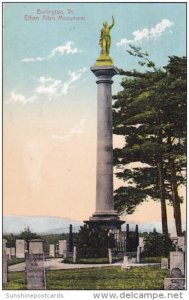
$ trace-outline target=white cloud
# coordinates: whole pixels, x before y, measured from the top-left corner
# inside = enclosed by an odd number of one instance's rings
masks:
[[[83,126],[86,121],[86,119],[81,119],[80,122],[73,126],[73,128],[71,128],[67,134],[61,135],[57,135],[55,134],[51,136],[52,139],[65,140],[73,136],[78,136],[82,134],[83,132]]]
[[[40,85],[36,88],[34,92],[39,95],[46,95],[49,99],[53,99],[51,98],[54,97],[58,95],[58,91],[62,83],[62,81],[61,80],[57,80],[50,77],[46,77],[42,76],[37,80],[41,85]]]
[[[88,69],[86,68],[81,69],[76,71],[71,72],[70,70],[69,74],[70,78],[67,82],[66,81],[63,85],[61,92],[64,96],[65,95],[69,92],[68,91],[71,87],[72,83],[80,79],[81,75]]]
[[[60,54],[60,55],[67,54],[74,54],[82,51],[80,50],[73,45],[75,44],[71,41],[69,41],[63,45],[57,47],[50,51],[50,53],[46,56],[43,57],[27,58],[22,59],[21,62],[32,62],[48,60],[55,56],[55,55]]]
[[[20,93],[16,92],[16,90],[13,90],[10,94],[9,104],[11,102],[16,103],[27,104],[25,103],[33,102],[36,98],[36,96],[35,95],[30,97],[26,97],[26,96]]]
[[[84,68],[79,70],[73,71],[72,72],[70,71],[68,72],[69,78],[67,81],[63,82],[62,80],[58,80],[51,77],[48,77],[42,76],[38,79],[36,79],[40,84],[35,90],[34,92],[39,95],[46,95],[49,99],[50,100],[55,97],[63,95],[67,95],[69,90],[72,88],[73,88],[73,83],[80,79],[80,78],[82,75],[87,69],[88,68]]]
[[[38,86],[34,89],[32,97],[27,97],[23,94],[19,93],[14,90],[10,93],[10,98],[8,103],[12,102],[25,104],[31,102],[35,100],[40,96],[44,96],[49,100],[51,100],[57,98],[58,96],[67,95],[70,89],[73,88],[73,83],[79,80],[82,75],[87,69],[85,66],[84,68],[74,71],[69,71],[68,74],[68,79],[67,81],[63,81],[58,79],[55,79],[51,77],[41,76],[38,78],[33,78],[34,80],[38,82]]]
[[[149,29],[150,28],[144,28],[141,30],[137,30],[132,33],[133,37],[133,39],[129,39],[125,38],[122,39],[116,44],[118,47],[127,45],[133,43],[141,42],[147,40],[151,40],[156,39],[161,36],[164,31],[168,28],[172,27],[174,23],[167,19],[163,19],[163,20],[155,25],[156,26]]]

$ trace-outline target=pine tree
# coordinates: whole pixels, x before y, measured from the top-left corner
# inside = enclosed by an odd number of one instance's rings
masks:
[[[173,57],[165,70],[157,69],[154,63],[149,60],[147,53],[142,52],[140,48],[131,47],[130,54],[141,58],[144,60],[139,64],[151,69],[142,73],[135,70],[128,72],[120,70],[120,74],[128,76],[121,83],[123,90],[114,97],[115,101],[114,106],[114,133],[125,136],[125,146],[121,149],[115,149],[114,154],[115,165],[121,170],[116,175],[131,185],[130,186],[122,187],[115,191],[115,205],[118,210],[122,212],[133,213],[136,206],[150,197],[154,199],[160,199],[162,218],[162,230],[164,234],[168,234],[166,200],[168,200],[173,204],[175,215],[177,234],[181,235],[181,219],[179,213],[180,204],[177,189],[179,183],[184,181],[177,178],[182,178],[177,172],[179,164],[183,166],[184,162],[183,146],[176,150],[174,143],[175,138],[184,144],[185,126],[186,121],[184,111],[185,92],[186,88],[184,80],[185,71],[184,64],[184,58]],[[148,165],[143,168],[135,168],[133,172],[126,167],[132,162],[140,162]],[[182,100],[180,100],[177,91],[171,90],[175,87],[182,86]],[[176,159],[170,160],[170,149],[176,151]],[[178,129],[175,130],[173,123],[178,126],[177,119],[184,115]],[[179,81],[175,73],[175,63],[181,74]],[[176,113],[173,111],[176,106],[180,106]],[[178,95],[171,101],[171,95]],[[171,164],[173,160],[173,165],[177,164],[175,170]],[[169,137],[171,137],[171,145]],[[175,86],[175,79],[177,82]]]

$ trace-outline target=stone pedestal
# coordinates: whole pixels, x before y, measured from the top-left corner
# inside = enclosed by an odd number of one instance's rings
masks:
[[[117,211],[114,210],[113,191],[113,164],[112,127],[113,127],[112,120],[112,91],[111,86],[113,82],[111,78],[119,72],[112,64],[108,66],[95,66],[91,67],[91,70],[97,78],[97,146],[97,153],[96,176],[96,211],[89,220],[84,222],[92,226],[100,226],[107,229],[121,229],[121,225],[125,222],[120,220]]]

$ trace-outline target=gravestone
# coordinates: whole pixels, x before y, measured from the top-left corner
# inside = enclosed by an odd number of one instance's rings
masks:
[[[123,269],[130,269],[130,267],[128,261],[128,256],[124,256],[123,259],[123,263],[121,267]]]
[[[168,258],[161,258],[161,269],[168,269]]]
[[[55,257],[55,245],[54,244],[50,244],[49,247],[49,256],[54,257]]]
[[[15,257],[16,253],[16,251],[15,247],[11,247],[11,257]]]
[[[73,248],[73,263],[76,263],[77,254],[77,250],[75,245]]]
[[[28,253],[31,254],[43,254],[43,243],[44,241],[40,239],[32,239],[34,240],[30,240],[29,243],[29,249]]]
[[[16,242],[16,257],[19,258],[25,258],[25,257],[26,242],[25,241],[21,239],[17,239]]]
[[[6,284],[7,283],[8,275],[8,266],[7,261],[6,250],[6,246],[7,240],[5,239],[3,239],[3,256],[2,261],[3,259],[2,263],[3,267],[2,265],[2,273],[3,271],[2,278],[3,284]]]
[[[165,278],[164,281],[164,290],[184,290],[186,289],[185,284],[185,278]]]
[[[140,247],[144,247],[144,237],[139,237],[139,245]]]
[[[182,276],[186,275],[185,274],[184,256],[184,252],[180,251],[173,251],[175,252],[170,252],[170,274],[172,274],[173,269],[180,269]]]
[[[185,288],[185,279],[184,277],[185,273],[184,256],[184,252],[180,251],[173,251],[175,252],[170,252],[170,272],[171,278],[165,278],[164,281],[164,289],[171,290],[184,290]]]
[[[67,241],[65,240],[59,240],[59,255],[63,255],[64,257],[67,256]]]
[[[26,264],[27,284],[27,289],[30,290],[42,290],[46,289],[46,280],[45,276],[44,259],[43,244],[43,240],[38,239],[34,239],[29,241],[29,250],[27,254],[26,252]]]
[[[10,259],[11,261],[11,248],[6,247],[6,255],[9,261]]]
[[[177,247],[178,250],[183,250],[181,251],[185,252],[185,237],[183,236],[178,236]]]
[[[139,263],[140,263],[141,259],[141,248],[139,245],[137,248],[137,257],[136,262]]]
[[[44,254],[40,253],[41,254],[32,254],[27,253],[26,256],[26,265],[27,285],[27,289],[30,290],[45,290],[46,288],[45,270],[44,265]]]
[[[109,265],[110,264],[112,264],[112,251],[109,247],[108,252]]]

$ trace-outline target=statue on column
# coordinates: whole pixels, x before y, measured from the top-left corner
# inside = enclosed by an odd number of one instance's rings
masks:
[[[114,17],[112,15],[112,24],[110,27],[107,21],[106,20],[103,24],[103,29],[101,31],[100,41],[99,43],[101,46],[101,52],[102,56],[103,54],[105,55],[109,55],[111,44],[111,38],[110,31],[114,25],[115,23]]]
[[[113,63],[113,61],[111,57],[109,56],[111,44],[111,36],[110,32],[115,23],[114,17],[112,15],[112,25],[109,25],[107,21],[106,20],[103,24],[103,27],[101,31],[100,39],[99,43],[101,47],[101,54],[99,58],[97,59],[96,66],[101,66],[112,65]]]

